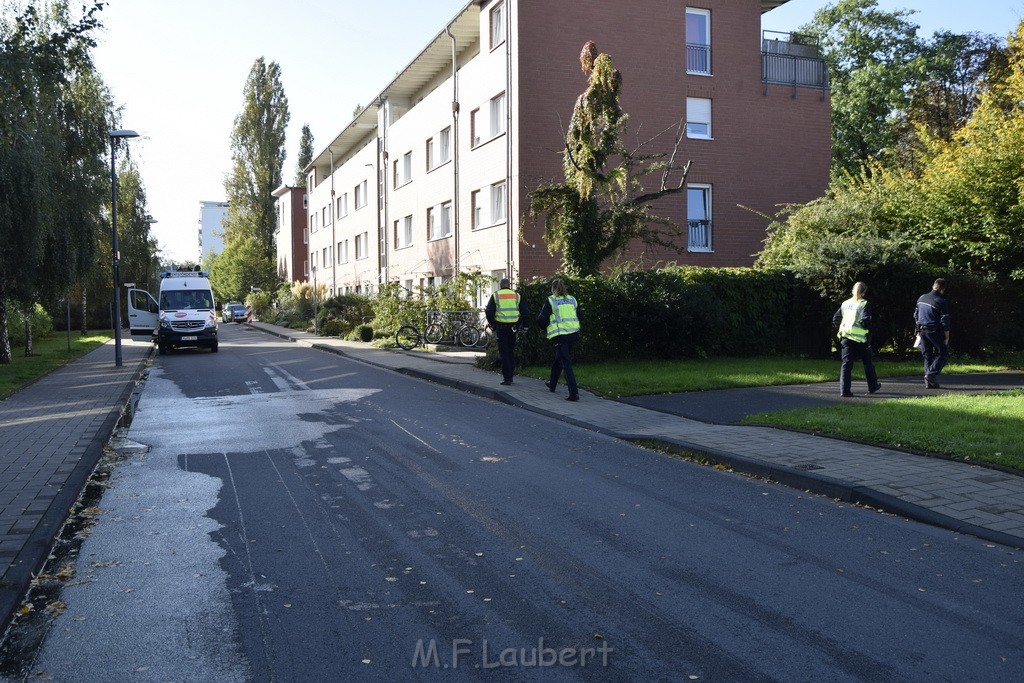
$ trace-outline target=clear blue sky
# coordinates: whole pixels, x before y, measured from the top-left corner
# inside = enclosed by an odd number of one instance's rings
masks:
[[[267,0],[111,0],[101,14],[105,27],[95,54],[98,67],[123,110],[123,126],[140,132],[143,138],[130,142],[132,156],[139,162],[151,212],[158,222],[152,229],[167,258],[195,260],[200,200],[224,200],[223,179],[230,169],[229,138],[234,119],[241,108],[243,83],[256,57],[279,63],[291,114],[283,179],[292,182],[301,125],[310,124],[317,152],[351,120],[352,109],[373,99],[419,52],[469,0],[393,0],[370,3],[363,0],[307,0],[296,4]],[[1024,0],[879,0],[881,9],[916,8],[915,20],[925,37],[940,29],[1008,34],[1024,15]],[[793,31],[828,3],[824,0],[793,0],[764,16],[763,29]]]

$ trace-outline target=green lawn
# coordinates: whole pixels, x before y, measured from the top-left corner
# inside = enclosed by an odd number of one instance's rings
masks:
[[[813,431],[876,443],[988,462],[1024,470],[1024,391],[1017,391],[978,395],[946,395],[922,398],[895,399],[864,404],[793,410],[749,416],[744,422],[748,424],[768,424]]]
[[[46,338],[33,340],[33,357],[24,357],[24,347],[12,347],[12,363],[8,365],[0,365],[0,396],[26,385],[103,344],[112,337],[112,330],[90,332],[89,336],[80,336],[78,332],[71,332],[71,352],[67,350],[68,344],[66,334],[55,333]]]
[[[840,365],[838,361],[781,357],[757,357],[753,358],[721,358],[666,361],[618,361],[573,365],[579,385],[600,395],[618,397],[705,390],[838,381]],[[923,372],[920,360],[907,361],[875,360],[878,377],[916,376]],[[966,361],[950,363],[943,372],[950,373],[980,372],[1010,369],[1011,365],[1001,362]],[[549,377],[549,367],[532,366],[522,369],[521,375],[544,379]],[[862,365],[857,364],[854,371],[854,380],[863,379]]]

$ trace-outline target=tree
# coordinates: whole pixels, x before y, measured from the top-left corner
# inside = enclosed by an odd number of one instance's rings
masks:
[[[217,298],[223,301],[242,301],[254,287],[267,291],[272,290],[276,279],[275,262],[263,253],[262,248],[252,236],[243,236],[228,243],[222,252],[211,256],[207,265],[212,287]]]
[[[1017,279],[1024,279],[1024,148],[1024,24],[1022,20],[1008,41],[1008,66],[998,71],[998,79],[992,81],[968,123],[955,133],[950,141],[931,138],[928,151],[930,156],[921,176],[922,213],[917,232],[927,247],[927,254],[934,261],[946,260],[957,268],[982,270]]]
[[[46,13],[30,2],[17,16],[0,15],[0,364],[11,363],[6,312],[12,303],[31,313],[38,297],[63,292],[79,273],[79,266],[88,259],[89,237],[77,233],[94,227],[98,209],[88,188],[68,188],[67,175],[88,183],[96,168],[97,147],[95,141],[84,139],[96,126],[96,114],[103,109],[101,90],[97,86],[88,51],[95,45],[90,35],[98,26],[99,3],[83,9],[81,19],[71,20],[66,0],[48,5]],[[43,256],[49,247],[65,259],[60,268],[46,266]],[[31,330],[27,329],[26,354],[31,354]]]
[[[302,129],[298,154],[295,178],[295,186],[305,188],[307,185],[307,177],[304,169],[312,162],[314,150],[313,149],[314,139],[308,124],[303,124]]]
[[[550,254],[562,253],[562,269],[569,275],[580,276],[596,274],[607,259],[623,251],[633,240],[678,250],[678,228],[668,220],[653,214],[648,204],[662,197],[683,191],[690,164],[679,167],[674,163],[684,128],[681,123],[672,153],[640,154],[640,148],[628,150],[622,142],[623,128],[628,118],[618,103],[623,79],[607,54],[599,54],[593,42],[587,42],[581,54],[581,66],[589,81],[588,89],[577,99],[567,136],[563,158],[564,182],[540,186],[530,193],[530,211],[533,216],[545,214],[545,239]],[[646,190],[641,179],[660,172],[660,184],[656,190]],[[668,182],[672,171],[682,171],[677,185],[669,186]]]
[[[912,10],[882,11],[877,8],[877,0],[840,0],[815,12],[812,22],[800,28],[800,32],[817,35],[830,71],[833,136],[832,149],[833,169],[856,172],[862,163],[893,147],[898,140],[894,124],[896,115],[907,108],[910,89],[919,79],[923,46],[917,37],[917,26],[908,20]]]
[[[288,102],[281,84],[281,68],[276,62],[265,62],[262,56],[254,62],[244,86],[242,112],[236,117],[231,135],[232,169],[225,182],[229,206],[224,222],[226,243],[245,238],[251,238],[261,258],[268,258],[273,262],[275,253],[276,205],[272,192],[282,184],[282,169],[285,156],[285,132],[289,119]]]

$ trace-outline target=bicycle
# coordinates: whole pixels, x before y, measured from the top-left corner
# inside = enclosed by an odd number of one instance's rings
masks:
[[[475,314],[475,311],[433,311],[428,314],[428,323],[423,336],[427,343],[438,344],[448,340],[467,348],[474,348],[479,342],[481,331],[470,320],[470,314]]]
[[[419,328],[413,325],[406,325],[399,328],[396,334],[396,344],[404,350],[412,350],[421,345],[425,345],[427,342],[424,335],[420,332]]]

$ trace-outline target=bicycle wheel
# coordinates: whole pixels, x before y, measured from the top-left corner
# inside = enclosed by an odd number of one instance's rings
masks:
[[[486,328],[477,328],[479,333],[479,337],[475,347],[480,348],[486,348],[490,340],[491,335],[488,332]]]
[[[474,327],[466,325],[467,326],[460,327],[456,335],[458,344],[468,348],[472,348],[478,343],[480,336],[480,331]]]
[[[413,326],[403,326],[396,332],[396,342],[399,347],[405,350],[411,350],[417,347],[421,342],[421,338],[418,329]]]
[[[424,339],[427,343],[434,344],[440,343],[445,337],[445,331],[443,326],[438,323],[433,323],[428,325],[424,333]]]

